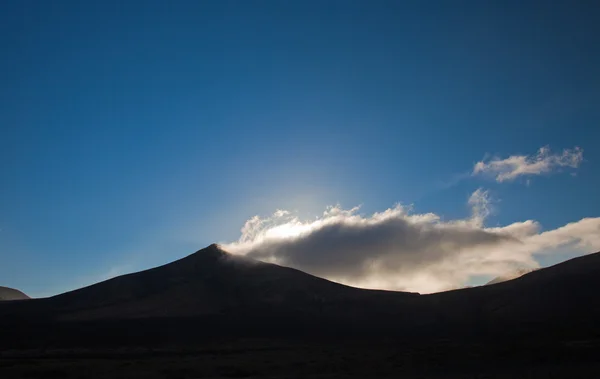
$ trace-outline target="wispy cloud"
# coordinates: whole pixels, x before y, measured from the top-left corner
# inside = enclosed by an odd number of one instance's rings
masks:
[[[497,157],[489,160],[483,160],[476,163],[472,171],[472,175],[488,175],[494,177],[497,182],[511,181],[519,177],[546,174],[553,172],[561,168],[577,168],[583,160],[583,151],[579,146],[572,149],[566,149],[561,153],[552,154],[548,146],[543,146],[535,155],[513,155],[503,159]]]
[[[491,198],[488,190],[486,190],[479,188],[471,194],[469,198],[468,203],[472,210],[472,220],[476,225],[483,226],[485,219],[492,213]]]
[[[465,285],[471,276],[478,275],[499,276],[520,267],[539,267],[534,254],[550,254],[563,246],[582,253],[600,250],[600,218],[587,218],[556,229],[542,232],[537,221],[527,220],[500,227],[484,227],[484,221],[490,210],[490,197],[486,190],[479,189],[468,199],[473,212],[468,218],[445,221],[434,213],[421,214],[412,212],[410,207],[399,205],[371,215],[360,215],[358,207],[346,210],[337,205],[327,208],[321,217],[310,221],[302,221],[289,212],[277,211],[271,217],[262,218],[257,216],[247,221],[237,242],[222,244],[224,248],[234,253],[293,267],[339,282],[364,287],[416,291],[424,293],[457,288]]]

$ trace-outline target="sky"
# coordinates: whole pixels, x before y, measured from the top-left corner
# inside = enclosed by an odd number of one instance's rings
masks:
[[[600,44],[600,7],[593,1],[233,1],[58,1],[4,1],[0,10],[0,285],[17,288],[32,296],[49,296],[122,274],[170,262],[216,242],[232,252],[291,266],[350,285],[427,292],[480,284],[517,266],[542,267],[600,249],[600,152]]]

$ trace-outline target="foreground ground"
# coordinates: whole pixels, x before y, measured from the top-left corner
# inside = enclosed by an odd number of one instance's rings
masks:
[[[4,350],[0,354],[0,378],[165,378],[170,379],[199,378],[479,378],[499,379],[572,378],[600,378],[600,364],[597,360],[599,341],[576,341],[551,346],[539,344],[460,344],[445,342],[404,344],[400,341],[322,341],[318,343],[305,341],[244,340],[212,342],[183,349],[115,348],[93,349]]]

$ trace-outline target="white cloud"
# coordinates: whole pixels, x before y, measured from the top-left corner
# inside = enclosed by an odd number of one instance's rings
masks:
[[[583,160],[583,150],[579,147],[563,150],[562,154],[552,154],[549,147],[546,146],[539,149],[537,154],[531,156],[523,155],[512,155],[505,159],[495,158],[486,161],[485,159],[476,163],[472,171],[472,175],[486,174],[494,177],[497,182],[511,181],[521,176],[539,175],[552,172],[564,167],[577,168]]]
[[[471,194],[468,203],[472,209],[472,220],[477,226],[482,226],[486,218],[490,215],[492,211],[491,202],[489,191],[479,188]]]
[[[221,244],[227,251],[292,267],[336,281],[355,286],[413,291],[425,293],[463,287],[473,275],[499,276],[520,267],[534,268],[539,266],[534,254],[550,254],[557,249],[567,247],[573,251],[584,253],[600,250],[600,218],[587,218],[556,229],[542,232],[539,224],[531,220],[490,228],[484,226],[485,217],[490,213],[490,198],[487,191],[479,189],[468,199],[473,214],[465,219],[443,221],[441,217],[433,213],[418,214],[401,205],[367,216],[359,214],[359,207],[346,210],[338,206],[328,207],[320,218],[309,221],[301,221],[290,212],[278,211],[266,219],[256,216],[247,221],[237,242]]]

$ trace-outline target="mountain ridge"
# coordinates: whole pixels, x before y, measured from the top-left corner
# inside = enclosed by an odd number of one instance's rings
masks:
[[[25,341],[57,341],[67,344],[119,343],[158,343],[191,341],[208,336],[243,335],[330,335],[348,336],[360,334],[431,338],[473,338],[536,335],[546,338],[564,338],[600,334],[600,329],[595,320],[600,318],[600,299],[596,295],[600,287],[600,253],[590,254],[526,274],[516,279],[490,285],[423,295],[410,293],[364,289],[346,286],[290,268],[229,254],[214,244],[176,261],[150,269],[117,277],[86,287],[48,298],[0,304],[0,323],[12,325],[4,344],[21,343]]]
[[[520,268],[504,274],[496,277],[484,284],[485,285],[491,285],[515,279],[520,277],[524,275],[537,270],[539,268]]]

